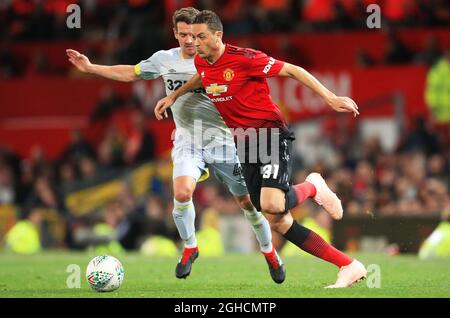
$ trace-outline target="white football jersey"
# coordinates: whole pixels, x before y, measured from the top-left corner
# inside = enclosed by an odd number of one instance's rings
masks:
[[[203,87],[179,97],[171,107],[177,131],[175,139],[175,143],[180,142],[193,143],[202,148],[205,148],[228,145],[234,145],[233,137],[230,131],[212,102],[207,96]],[[135,71],[138,76],[143,79],[155,79],[159,77],[163,78],[167,95],[179,88],[197,73],[194,63],[194,59],[184,59],[180,48],[174,48],[169,50],[162,50],[155,53],[149,58],[140,62],[135,67]]]

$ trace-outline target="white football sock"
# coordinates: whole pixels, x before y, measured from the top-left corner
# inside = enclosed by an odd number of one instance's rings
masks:
[[[193,248],[197,246],[197,242],[195,234],[195,208],[193,204],[192,200],[185,202],[179,202],[174,199],[174,203],[173,218],[181,238],[184,242],[184,247],[189,248]]]
[[[253,210],[243,210],[245,215],[247,219],[252,225],[253,229],[255,233],[262,252],[267,253],[272,251],[272,235],[269,223],[262,213],[253,208]]]

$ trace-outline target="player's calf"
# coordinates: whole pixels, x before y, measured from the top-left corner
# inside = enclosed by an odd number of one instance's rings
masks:
[[[281,213],[269,214],[270,213],[265,214],[266,217],[269,222],[270,226],[273,231],[283,235],[289,230],[292,225],[293,219],[291,214],[289,213],[283,213],[285,212]]]

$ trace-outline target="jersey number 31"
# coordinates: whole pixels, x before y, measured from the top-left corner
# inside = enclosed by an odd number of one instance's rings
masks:
[[[272,176],[273,179],[276,179],[278,175],[279,170],[279,166],[280,165],[276,164],[271,165],[269,164],[262,167],[263,179],[268,179]]]

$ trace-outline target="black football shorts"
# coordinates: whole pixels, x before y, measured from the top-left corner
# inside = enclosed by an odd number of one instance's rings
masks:
[[[261,210],[260,199],[261,188],[265,187],[281,189],[282,191],[287,192],[291,186],[292,170],[292,144],[295,139],[294,135],[291,131],[286,132],[279,129],[272,129],[265,134],[259,133],[257,142],[248,141],[244,152],[238,150],[240,160],[245,181],[253,204],[259,212]]]

